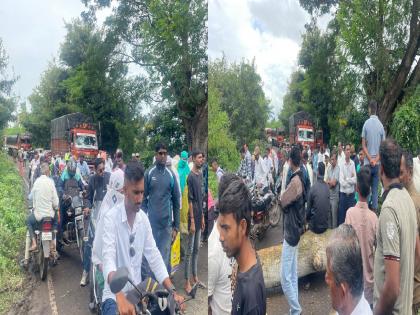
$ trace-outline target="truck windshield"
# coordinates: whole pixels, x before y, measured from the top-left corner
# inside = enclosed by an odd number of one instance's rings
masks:
[[[298,131],[298,141],[306,141],[313,142],[314,140],[314,138],[313,131],[311,130],[300,128]]]
[[[97,145],[96,136],[94,135],[77,134],[76,141],[76,146],[82,148],[92,148],[97,149]]]

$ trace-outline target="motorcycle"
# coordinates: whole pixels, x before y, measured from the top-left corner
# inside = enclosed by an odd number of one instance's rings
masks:
[[[134,287],[126,293],[126,299],[135,306],[136,312],[137,315],[175,315],[182,314],[181,308],[181,304],[195,298],[196,293],[198,286],[194,285],[190,293],[190,297],[186,299],[180,304],[175,301],[174,296],[164,289],[162,285],[159,285],[150,278],[137,285],[135,285],[129,276],[128,269],[125,267],[117,269],[111,281],[110,286],[111,291],[115,294],[121,291],[128,282]]]
[[[49,217],[45,217],[38,224],[34,232],[37,246],[37,250],[31,252],[30,257],[30,263],[32,266],[34,272],[39,271],[41,280],[43,281],[46,279],[48,271],[48,265],[56,265],[55,244],[55,240],[57,231],[53,230],[53,218]],[[27,242],[30,242],[29,232],[27,232]]]
[[[83,240],[85,236],[85,226],[83,210],[83,202],[82,191],[79,194],[72,197],[68,195],[68,198],[70,205],[67,209],[66,213],[67,215],[67,224],[64,228],[63,234],[63,238],[67,240],[68,243],[72,244],[76,243],[79,250],[80,258],[83,263]]]
[[[266,192],[261,191],[260,189],[254,186],[250,186],[249,188],[251,195],[251,199],[252,215],[251,224],[250,237],[254,242],[256,239],[260,240],[264,237],[265,233],[270,226],[274,227],[278,225],[280,221],[280,215],[281,217],[280,208],[276,196],[269,190]]]

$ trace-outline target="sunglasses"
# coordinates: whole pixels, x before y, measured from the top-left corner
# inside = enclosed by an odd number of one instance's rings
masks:
[[[130,256],[130,257],[134,257],[136,253],[136,252],[133,245],[135,238],[135,234],[131,234],[129,238],[130,246],[129,252]]]
[[[159,151],[158,154],[162,156],[165,155],[169,154],[165,151]]]
[[[104,168],[101,168],[96,171],[99,173],[103,173],[104,172]]]

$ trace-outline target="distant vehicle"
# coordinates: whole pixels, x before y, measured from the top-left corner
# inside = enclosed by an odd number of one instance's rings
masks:
[[[290,115],[289,122],[289,136],[290,144],[294,144],[301,143],[305,148],[308,144],[312,150],[318,146],[323,146],[323,134],[322,130],[316,130],[316,128],[312,117],[309,113],[302,111]]]
[[[53,155],[69,152],[76,158],[83,154],[87,163],[91,166],[98,153],[98,139],[96,126],[89,117],[81,113],[73,113],[62,116],[51,121],[51,151]],[[99,132],[100,130],[100,123],[99,125]]]
[[[29,151],[32,149],[31,140],[32,137],[30,133],[25,133],[21,134],[4,136],[4,147],[8,154],[13,156],[16,157],[19,150],[22,149],[25,151]]]
[[[265,134],[268,141],[271,145],[278,147],[285,143],[285,132],[284,128],[265,128]]]

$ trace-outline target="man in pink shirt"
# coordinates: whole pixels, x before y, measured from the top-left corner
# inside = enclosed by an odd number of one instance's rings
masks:
[[[364,284],[364,296],[371,306],[373,305],[373,291],[374,281],[373,277],[374,255],[374,248],[376,241],[376,232],[378,224],[378,219],[375,213],[368,208],[367,199],[370,193],[370,189],[371,173],[369,167],[363,166],[357,176],[357,184],[356,189],[359,196],[359,200],[355,207],[348,209],[344,223],[352,225],[356,232],[361,248],[363,262]]]

